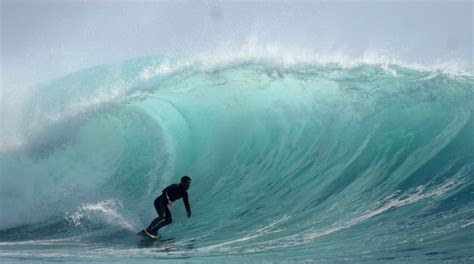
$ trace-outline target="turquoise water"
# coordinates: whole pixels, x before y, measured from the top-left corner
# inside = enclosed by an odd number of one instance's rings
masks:
[[[5,114],[0,145],[0,258],[2,262],[62,261],[183,262],[225,262],[327,261],[372,262],[474,261],[474,154],[473,79],[471,75],[407,66],[395,63],[363,62],[347,65],[337,62],[317,63],[309,60],[283,61],[279,58],[252,58],[158,57],[136,59],[117,64],[92,67],[37,86]],[[169,183],[178,182],[181,175],[189,175],[194,180],[189,192],[193,217],[187,219],[182,201],[177,201],[173,209],[173,223],[160,231],[161,239],[155,242],[145,241],[135,234],[156,216],[152,201]]]

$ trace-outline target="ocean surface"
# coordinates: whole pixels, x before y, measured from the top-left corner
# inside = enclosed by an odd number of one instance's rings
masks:
[[[239,53],[219,56],[210,53],[190,56],[147,56],[119,63],[88,68],[33,87],[26,93],[8,97],[8,107],[4,107],[0,144],[0,263],[47,261],[83,262],[241,263],[306,262],[397,262],[418,263],[427,261],[461,263],[474,262],[474,79],[471,74],[446,70],[442,67],[409,65],[382,58],[354,60],[298,56],[245,54]],[[179,182],[182,175],[189,175],[193,181],[189,194],[193,216],[188,220],[182,201],[178,200],[172,210],[173,224],[161,229],[159,241],[149,241],[135,234],[157,216],[152,202],[168,184]]]

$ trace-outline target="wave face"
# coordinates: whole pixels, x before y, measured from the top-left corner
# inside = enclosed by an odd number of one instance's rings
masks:
[[[469,75],[410,68],[401,65],[363,62],[347,66],[340,63],[284,60],[268,57],[180,58],[146,57],[114,65],[99,66],[81,71],[36,87],[16,110],[8,108],[5,114],[0,156],[2,172],[0,183],[0,259],[68,260],[135,259],[222,261],[333,260],[472,260],[474,256],[474,161],[473,78]],[[193,178],[189,196],[194,217],[187,219],[181,200],[173,209],[173,224],[162,229],[160,242],[147,244],[134,234],[156,217],[152,202],[165,186],[178,181],[183,174]]]

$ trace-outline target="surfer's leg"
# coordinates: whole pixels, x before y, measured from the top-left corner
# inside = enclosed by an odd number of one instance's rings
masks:
[[[171,213],[167,207],[165,207],[165,217],[162,217],[156,218],[160,220],[156,222],[156,225],[155,225],[149,229],[149,233],[150,232],[154,235],[156,235],[159,229],[171,223],[172,222],[172,218]]]
[[[165,219],[161,217],[158,217],[154,219],[147,228],[146,231],[153,235],[157,235],[156,234],[155,228],[157,230],[156,228],[159,224],[165,220]]]
[[[156,235],[159,228],[158,225],[164,221],[166,216],[165,211],[166,213],[169,211],[167,207],[163,205],[163,201],[161,196],[160,196],[155,200],[154,205],[155,209],[159,216],[153,220],[147,228],[147,232],[153,235]],[[166,207],[166,211],[165,209]]]
[[[165,209],[166,214],[164,218],[161,218],[159,222],[157,222],[156,226],[149,230],[155,234],[157,234],[159,229],[167,225],[171,224],[172,220],[171,217],[171,213],[167,206]]]

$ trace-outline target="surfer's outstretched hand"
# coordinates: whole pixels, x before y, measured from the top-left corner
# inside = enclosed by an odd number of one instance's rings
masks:
[[[191,211],[188,211],[187,214],[188,218],[192,217],[191,216]]]

